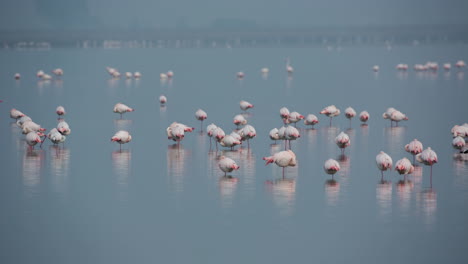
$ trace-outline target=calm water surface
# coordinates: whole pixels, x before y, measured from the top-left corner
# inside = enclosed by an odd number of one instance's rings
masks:
[[[455,158],[450,130],[453,125],[468,122],[466,103],[468,97],[467,70],[433,73],[395,72],[396,63],[455,62],[459,59],[467,60],[468,45],[448,45],[404,47],[345,47],[332,50],[320,47],[296,49],[116,49],[53,49],[49,51],[0,50],[0,112],[1,157],[0,198],[1,263],[366,263],[463,263],[468,257],[468,162]],[[272,127],[280,127],[279,109],[284,106],[304,114],[315,113],[321,122],[312,130],[299,123],[301,138],[291,144],[299,165],[285,170],[285,177],[276,165],[265,166],[262,158],[283,149],[283,145],[269,140],[268,133]],[[235,128],[232,118],[241,111],[238,104],[243,98],[256,105],[247,116],[248,122],[256,128],[257,135],[250,144],[234,151],[214,148],[194,117],[195,111],[200,107],[208,113],[203,129],[212,121],[229,133]],[[48,130],[56,126],[55,107],[64,105],[72,132],[63,147],[54,147],[48,142],[30,153],[19,130],[7,114],[14,107],[21,110]],[[385,173],[386,183],[380,183],[380,174],[375,165],[375,155],[382,150],[392,156],[394,162],[403,157],[411,158],[403,149],[415,137],[438,153],[439,163],[433,167],[433,185],[430,189],[428,166],[417,167],[407,183],[394,171]],[[342,113],[329,128],[327,118],[318,114],[321,109],[333,103],[342,110],[351,105],[358,113],[366,109],[371,116],[368,126],[361,126],[356,118],[350,125]],[[173,120],[198,128],[186,136],[179,149],[166,138],[165,129]],[[394,128],[380,116],[390,105],[409,115],[409,120]],[[116,67],[122,72],[139,70],[144,75],[140,80],[110,79],[105,70],[106,65]],[[221,154],[233,158],[242,167],[225,178],[217,165],[217,159]],[[342,169],[332,183],[321,167],[328,158],[339,159]],[[40,69],[49,71],[56,67],[64,68],[62,80],[38,81],[34,74]],[[134,139],[121,150],[109,138],[119,129],[129,130]],[[350,135],[351,145],[342,157],[334,139],[343,130]],[[137,110],[121,119],[111,111],[116,102],[124,102]],[[285,59],[289,56],[296,71],[291,79],[285,75]],[[159,72],[175,71],[174,80],[160,83]],[[166,107],[159,106],[158,98],[163,93],[169,98]],[[270,75],[262,79],[261,67],[270,67]],[[246,76],[242,81],[234,78],[237,71],[244,71]],[[380,65],[381,71],[375,74],[370,70],[374,64]],[[13,79],[15,71],[24,76],[18,82]]]

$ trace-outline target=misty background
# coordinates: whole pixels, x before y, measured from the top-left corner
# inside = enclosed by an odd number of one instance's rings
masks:
[[[170,1],[154,0],[75,0],[71,1],[57,0],[7,0],[2,2],[0,13],[0,31],[35,30],[102,30],[113,29],[121,30],[144,29],[231,29],[281,28],[321,27],[326,26],[391,26],[414,25],[468,25],[468,0],[358,0],[354,1],[346,0],[291,0],[287,1],[269,0],[243,0],[231,1],[209,0],[174,0]]]

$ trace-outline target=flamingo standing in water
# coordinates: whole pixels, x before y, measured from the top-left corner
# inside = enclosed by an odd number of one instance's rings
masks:
[[[438,162],[437,154],[429,147],[428,148],[424,150],[419,154],[416,157],[417,161],[424,164],[425,165],[427,165],[431,167],[430,180],[430,185],[432,189],[432,165]]]
[[[212,123],[213,124],[208,125],[206,129],[207,131],[207,135],[210,139],[210,150],[211,148],[211,140],[213,136],[214,131],[218,128],[216,125]]]
[[[239,73],[238,71],[236,75],[239,80],[244,78],[245,74],[241,71]]]
[[[391,170],[392,168],[393,162],[390,156],[384,152],[382,150],[376,157],[376,164],[378,168],[381,172],[381,177],[382,175],[381,181],[383,181],[383,171],[385,171],[389,169]]]
[[[317,116],[316,116],[312,114],[308,114],[305,119],[304,122],[305,125],[311,125],[313,129],[314,127],[314,125],[318,123],[319,123]]]
[[[291,149],[291,140],[295,140],[300,137],[300,133],[299,132],[296,128],[291,126],[287,126],[284,132],[284,138],[289,144],[286,144],[286,141],[285,144],[285,151],[287,146],[288,145],[289,145],[289,149]]]
[[[398,160],[395,165],[395,169],[401,176],[403,173],[404,177],[404,181],[406,181],[406,175],[409,174],[413,173],[414,169],[414,167],[411,163],[407,158],[403,158],[403,159]]]
[[[55,76],[59,77],[63,76],[63,70],[61,68],[57,68],[52,71],[52,72]]]
[[[404,114],[401,112],[397,110],[395,111],[393,111],[390,116],[391,121],[395,121],[396,123],[396,125],[397,127],[399,122],[404,120],[404,121],[408,120],[408,117]]]
[[[391,115],[394,111],[398,111],[395,108],[391,107],[387,109],[386,112],[383,113],[382,116],[384,119],[390,119],[391,125],[392,127],[393,123],[393,120],[391,119]]]
[[[423,144],[419,141],[416,139],[413,140],[413,141],[406,145],[405,146],[405,150],[413,155],[413,164],[415,164],[415,156],[419,154],[423,151]]]
[[[356,115],[356,114],[355,110],[351,107],[349,107],[345,109],[345,113],[346,119],[347,117],[350,121],[350,126],[351,128],[351,123],[352,117],[353,119]]]
[[[25,116],[25,114],[18,110],[14,108],[10,110],[10,117],[13,119],[18,120],[20,118]]]
[[[273,128],[271,131],[270,129],[269,136],[271,140],[275,140],[275,145],[276,143],[276,141],[280,139],[278,132],[279,130],[277,128]]]
[[[236,115],[233,120],[233,122],[238,128],[241,125],[246,125],[247,123],[247,121],[244,116],[239,114],[240,115]]]
[[[64,115],[66,114],[65,108],[62,106],[58,106],[56,109],[56,114],[57,114],[59,118]]]
[[[30,146],[30,150],[31,148],[32,150],[37,143],[41,143],[41,137],[45,135],[44,134],[40,132],[32,131],[28,133],[27,132],[26,139],[26,143]]]
[[[332,118],[339,115],[340,114],[340,110],[334,105],[332,105],[325,107],[321,112],[320,110],[320,114],[323,114],[329,117],[330,117],[330,127],[332,124]]]
[[[66,136],[65,136],[59,132],[56,128],[54,128],[50,130],[50,131],[47,135],[47,137],[54,145],[65,142],[66,138]]]
[[[299,122],[299,121],[304,119],[304,116],[297,112],[291,112],[288,117],[288,123],[294,123],[295,128],[296,127],[296,123]]]
[[[132,140],[132,136],[130,135],[128,131],[123,130],[119,130],[121,131],[116,132],[114,136],[111,139],[112,142],[116,142],[119,143],[120,148],[120,152],[122,150],[121,148],[122,144],[124,144],[129,142]]]
[[[285,124],[288,123],[288,120],[290,113],[288,109],[289,108],[283,107],[280,110],[280,116]]]
[[[63,121],[62,121],[57,124],[57,128],[58,132],[59,132],[63,135],[69,135],[71,132],[71,130],[67,122]]]
[[[213,131],[212,135],[213,135],[216,141],[216,149],[218,149],[218,145],[217,144],[221,142],[224,137],[226,136],[224,130],[222,128],[218,127],[216,127]]]
[[[141,78],[142,74],[139,72],[135,72],[133,75],[134,78],[137,79]]]
[[[288,75],[292,75],[294,71],[294,69],[291,65],[290,63],[290,59],[289,56],[286,60],[286,70],[288,74]]]
[[[460,60],[456,62],[455,66],[460,69],[465,67],[466,65],[466,63],[462,60]]]
[[[227,135],[220,141],[220,145],[224,147],[230,147],[232,151],[233,149],[236,145],[240,145],[241,143],[241,141],[235,137],[231,135]]]
[[[464,138],[460,136],[458,136],[454,138],[452,142],[452,146],[456,149],[460,150],[461,149],[465,146],[466,143]]]
[[[242,141],[243,141],[247,140],[248,144],[248,148],[250,148],[250,142],[249,144],[250,139],[254,138],[256,135],[256,131],[254,127],[250,125],[246,125],[240,132],[240,137],[241,135]]]
[[[362,111],[359,116],[361,122],[365,123],[369,120],[370,116],[368,112],[366,111]]]
[[[290,150],[286,150],[288,151],[283,151],[276,153],[272,156],[262,158],[266,161],[266,165],[267,165],[274,162],[274,163],[280,167],[282,167],[283,173],[283,178],[284,176],[284,171],[285,167],[291,166],[292,167],[296,166],[297,162],[296,160],[296,156],[294,152]]]
[[[207,113],[201,109],[198,109],[195,113],[195,118],[200,121],[201,121],[201,132],[203,132],[202,127],[203,129],[203,122],[206,118],[207,120]]]
[[[159,98],[159,101],[161,105],[165,105],[167,101],[167,97],[163,95],[162,94]]]
[[[346,133],[342,132],[335,138],[335,142],[337,145],[341,150],[341,154],[344,155],[344,149],[350,145],[350,139],[348,135]]]
[[[254,106],[254,105],[244,100],[243,100],[241,101],[240,102],[240,106],[241,110],[245,111],[249,109],[249,108],[253,108]]]
[[[327,174],[332,175],[332,181],[334,178],[334,174],[335,174],[340,170],[340,166],[339,164],[336,160],[332,159],[328,159],[324,164],[323,169],[324,167],[324,170]]]
[[[232,172],[233,170],[237,170],[241,167],[237,165],[235,161],[227,157],[223,156],[221,156],[219,160],[218,167],[226,174],[223,176],[226,176],[227,172]]]
[[[122,115],[127,112],[133,112],[134,110],[134,109],[129,107],[126,105],[122,103],[117,103],[114,107],[113,111],[114,113],[118,113],[120,114],[120,118],[122,119]]]
[[[14,78],[15,80],[19,80],[21,77],[20,73],[15,73]]]

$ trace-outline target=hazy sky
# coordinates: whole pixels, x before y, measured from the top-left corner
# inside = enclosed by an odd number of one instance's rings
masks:
[[[186,27],[194,28],[203,27],[211,27],[215,25],[236,25],[247,27],[254,25],[261,26],[281,26],[285,27],[325,25],[385,25],[428,24],[468,24],[468,0],[284,0],[237,0],[233,1],[217,0],[2,0],[0,11],[0,29],[46,29],[59,28],[63,29],[84,28],[123,28]]]

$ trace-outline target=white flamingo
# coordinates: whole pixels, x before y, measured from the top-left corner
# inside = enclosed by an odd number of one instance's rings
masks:
[[[265,157],[262,159],[266,161],[266,165],[271,164],[269,163],[274,163],[278,166],[282,168],[283,172],[283,178],[284,176],[284,171],[285,167],[291,166],[292,167],[296,166],[297,162],[296,160],[296,156],[294,152],[290,150],[285,150],[287,151],[282,151],[274,154],[273,156]]]
[[[432,189],[432,166],[439,161],[436,153],[429,147],[428,148],[424,150],[419,154],[416,157],[417,161],[431,167],[430,180],[430,185]]]
[[[253,108],[254,106],[254,105],[244,100],[240,101],[240,106],[241,110],[245,111],[250,108]]]
[[[378,168],[381,172],[381,176],[382,176],[381,180],[383,183],[383,171],[390,170],[392,169],[393,162],[390,156],[384,152],[382,150],[376,157],[376,164]]]
[[[323,165],[324,170],[327,174],[332,175],[332,181],[334,178],[334,174],[335,174],[340,170],[340,166],[338,162],[336,160],[332,159],[327,159],[329,160],[325,161],[324,166]]]
[[[218,167],[225,173],[225,177],[228,172],[232,172],[233,170],[237,170],[241,167],[237,165],[235,161],[227,157],[223,156],[222,155],[219,159]]]
[[[126,105],[122,103],[117,103],[114,107],[113,111],[114,113],[118,113],[120,114],[120,118],[122,118],[122,114],[126,113],[127,112],[133,112],[134,110],[134,109],[129,107]]]
[[[202,133],[203,129],[202,131],[203,126],[203,122],[206,118],[207,120],[207,113],[201,109],[198,109],[195,113],[195,118],[200,121],[201,121],[201,126],[200,129]]]
[[[369,120],[370,116],[368,112],[366,111],[362,111],[359,116],[361,122],[365,123]]]
[[[119,143],[120,149],[121,152],[121,148],[122,144],[124,144],[130,142],[132,139],[132,137],[129,132],[124,130],[119,130],[121,131],[116,132],[112,138],[111,139],[112,142],[116,142]]]
[[[304,122],[305,125],[309,125],[313,128],[315,124],[319,123],[317,116],[316,116],[312,114],[308,114],[305,119]]]
[[[334,105],[332,105],[325,107],[321,112],[320,110],[320,114],[323,114],[330,118],[330,127],[332,124],[332,118],[339,115],[340,114],[340,110]]]
[[[405,145],[405,151],[413,155],[413,165],[415,162],[415,156],[419,154],[423,151],[423,144],[419,141],[416,139],[413,140],[413,141],[408,144]]]
[[[350,139],[348,135],[346,133],[342,132],[335,138],[335,142],[337,145],[341,150],[341,154],[344,155],[344,149],[350,145]]]
[[[356,115],[356,111],[351,107],[349,107],[345,109],[345,117],[349,119],[350,121],[350,126],[351,128],[351,123],[352,117],[353,119]]]

